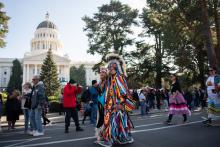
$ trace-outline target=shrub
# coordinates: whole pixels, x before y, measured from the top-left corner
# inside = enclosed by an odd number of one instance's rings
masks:
[[[49,112],[59,112],[60,110],[60,103],[57,101],[51,101],[50,103]]]

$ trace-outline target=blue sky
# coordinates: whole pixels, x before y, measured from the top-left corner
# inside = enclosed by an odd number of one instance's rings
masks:
[[[70,58],[74,61],[96,61],[100,60],[100,57],[96,55],[94,56],[87,54],[88,44],[86,33],[87,32],[83,32],[84,23],[81,18],[85,15],[92,16],[93,13],[97,12],[97,8],[103,4],[107,4],[111,0],[1,0],[5,6],[4,10],[11,18],[9,22],[9,32],[6,37],[7,44],[5,48],[0,49],[0,58],[23,58],[25,52],[30,52],[30,42],[33,37],[35,31],[37,26],[40,22],[44,21],[46,12],[48,11],[50,15],[50,20],[55,23],[58,28],[60,35],[60,39],[63,44],[63,52],[68,54]],[[129,4],[131,7],[136,8],[141,10],[145,5],[145,0],[119,0],[123,3]]]

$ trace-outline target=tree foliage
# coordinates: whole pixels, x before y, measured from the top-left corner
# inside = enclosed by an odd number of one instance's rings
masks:
[[[41,72],[40,75],[41,79],[44,83],[46,91],[46,95],[49,96],[53,96],[58,89],[59,89],[60,85],[60,83],[58,77],[57,67],[53,59],[53,55],[51,49],[49,49],[47,53],[47,55],[43,62],[43,64],[41,68]]]
[[[7,88],[7,90],[9,93],[13,90],[15,90],[13,89],[20,90],[21,92],[22,88],[22,69],[20,61],[17,59],[16,59],[13,61],[12,74],[9,81]]]
[[[10,18],[5,14],[7,13],[2,10],[4,7],[4,5],[1,1],[0,3],[0,48],[3,48],[6,44],[6,42],[4,40],[5,37],[8,32],[8,22]]]
[[[86,26],[84,29],[87,33],[89,40],[89,48],[88,52],[92,54],[98,53],[99,54],[104,55],[111,51],[115,51],[124,57],[128,65],[128,84],[135,88],[147,85],[160,88],[162,84],[163,79],[167,79],[168,74],[171,72],[180,72],[185,77],[182,79],[187,79],[187,82],[184,82],[186,88],[191,83],[199,83],[204,88],[204,83],[206,70],[210,57],[207,56],[210,50],[207,46],[207,36],[203,35],[207,32],[207,25],[205,28],[203,13],[200,1],[206,2],[207,12],[207,18],[210,25],[212,35],[210,36],[216,49],[217,58],[220,57],[220,51],[219,47],[220,41],[220,25],[219,12],[220,2],[217,0],[199,0],[146,0],[146,5],[139,17],[141,21],[137,23],[135,17],[129,20],[136,22],[134,24],[142,27],[143,31],[135,41],[132,33],[125,32],[122,36],[127,39],[128,35],[135,44],[132,51],[126,52],[127,43],[120,46],[114,36],[115,34],[114,28],[120,24],[112,25],[112,22],[117,22],[117,17],[112,20],[108,14],[114,14],[111,16],[117,16],[115,12],[110,11],[112,7],[112,3],[118,3],[115,1],[111,1],[109,5],[104,5],[99,8],[99,13],[95,13],[93,19],[86,16],[82,19],[86,22]],[[154,39],[154,41],[149,41],[149,38]],[[129,31],[131,25],[128,25]]]
[[[73,65],[70,69],[70,79],[74,79],[76,82],[84,87],[86,86],[86,73],[84,65],[80,65],[79,68],[78,68],[74,66]]]
[[[134,9],[132,9],[128,5],[120,3],[119,1],[111,0],[109,4],[105,4],[100,7],[98,7],[98,12],[94,13],[93,17],[85,16],[82,19],[85,23],[86,24],[83,30],[88,34],[85,35],[87,35],[89,43],[89,48],[87,52],[91,54],[93,54],[97,53],[103,56],[104,56],[110,52],[114,52],[119,54],[120,55],[124,55],[125,51],[125,47],[126,47],[133,44],[134,38],[129,37],[130,34],[130,37],[133,33],[133,32],[131,28],[133,25],[137,25],[138,23],[136,19],[138,15],[138,10]]]

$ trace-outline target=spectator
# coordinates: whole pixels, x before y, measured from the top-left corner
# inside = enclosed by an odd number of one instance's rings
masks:
[[[63,89],[64,91],[63,87],[61,90],[61,94],[59,100],[59,104],[60,108],[59,111],[59,115],[63,115],[61,114],[64,113],[63,102]]]
[[[159,89],[156,89],[155,96],[156,96],[156,100],[157,104],[155,105],[157,105],[157,109],[160,110],[161,104],[161,93]]]
[[[28,82],[24,84],[23,89],[21,100],[21,107],[23,111],[25,123],[25,128],[24,133],[26,134],[30,134],[30,130],[29,132],[28,127],[30,122],[30,118],[31,104],[30,100],[31,98],[31,83]]]
[[[144,115],[146,103],[146,99],[144,90],[141,90],[139,95],[139,99],[141,108],[140,111],[141,109],[141,115],[143,118]]]
[[[97,115],[98,105],[98,94],[97,87],[98,89],[98,84],[96,80],[92,80],[92,85],[89,89],[90,97],[91,101],[90,99],[91,111],[91,118],[90,116],[91,120],[90,118],[91,122],[89,122],[95,126],[96,124]]]
[[[43,126],[44,125],[45,127],[48,123],[51,127],[52,123],[47,117],[46,114],[48,113],[49,109],[49,101],[47,96],[46,95],[46,100],[43,105],[42,110]]]
[[[84,130],[80,127],[78,117],[78,112],[76,107],[77,105],[76,94],[79,94],[81,91],[81,87],[79,87],[73,79],[70,79],[69,83],[64,87],[63,100],[63,106],[65,110],[66,113],[65,118],[65,133],[69,133],[70,119],[73,118],[76,127],[76,131],[82,131]]]
[[[150,92],[148,94],[149,106],[150,110],[151,108],[155,109],[155,101],[154,103],[155,99],[154,89],[150,89]]]
[[[2,114],[3,102],[3,98],[1,97],[3,97],[1,93],[0,94],[0,133],[2,131],[1,124],[1,118]]]
[[[6,103],[6,113],[8,124],[8,130],[14,129],[15,127],[16,120],[19,120],[20,106],[21,108],[19,99],[20,93],[18,90],[14,90],[11,95],[8,96]]]
[[[81,104],[83,107],[82,113],[83,111],[83,118],[82,123],[83,125],[85,121],[87,116],[91,117],[91,105],[89,104],[90,98],[90,96],[89,87],[86,87],[86,88],[83,92],[81,96]]]
[[[40,77],[38,76],[34,76],[32,80],[33,82],[32,94],[31,99],[31,116],[30,114],[31,120],[31,124],[33,125],[33,129],[34,129],[32,133],[33,133],[33,136],[39,136],[44,135],[44,131],[43,130],[41,117],[42,115],[42,109],[44,104],[46,100],[45,91],[44,85],[42,81],[40,81]]]

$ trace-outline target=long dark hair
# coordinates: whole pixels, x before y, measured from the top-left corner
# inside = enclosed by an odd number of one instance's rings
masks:
[[[174,73],[170,75],[173,76],[174,76],[176,80],[177,83],[179,83],[179,80],[176,74]]]

